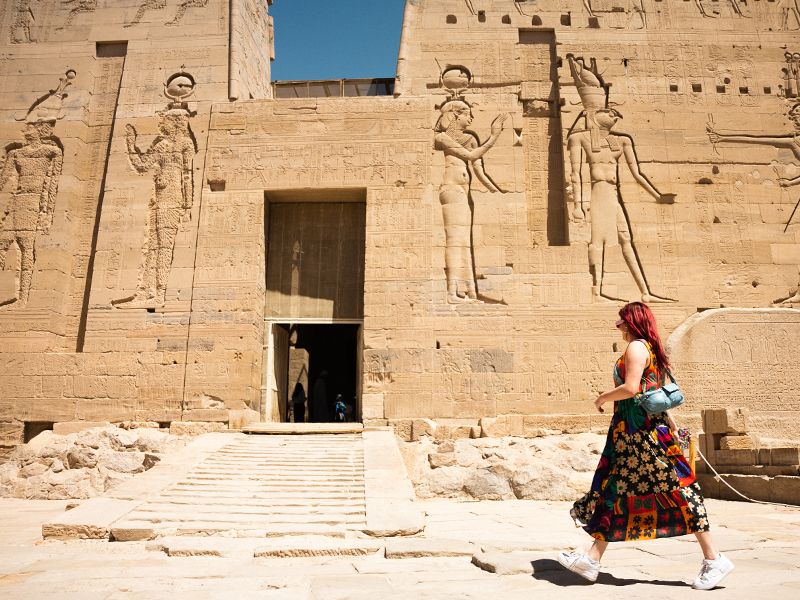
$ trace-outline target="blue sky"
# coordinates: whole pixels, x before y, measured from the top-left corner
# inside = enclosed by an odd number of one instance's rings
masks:
[[[332,79],[378,77],[394,77],[405,0],[274,0],[269,13],[274,17],[276,58],[272,66],[272,80]]]

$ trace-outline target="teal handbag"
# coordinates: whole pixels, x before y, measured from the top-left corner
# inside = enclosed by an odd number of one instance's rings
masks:
[[[675,380],[670,370],[667,370],[667,374],[672,382],[666,383],[660,387],[639,394],[634,397],[636,404],[650,414],[658,414],[679,406],[684,403],[685,396]]]

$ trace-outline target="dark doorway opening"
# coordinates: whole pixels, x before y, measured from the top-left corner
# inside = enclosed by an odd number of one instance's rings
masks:
[[[343,419],[337,415],[336,404],[340,396],[344,406],[340,412],[346,421],[358,421],[360,415],[358,397],[358,350],[359,324],[291,324],[289,328],[289,354],[287,367],[289,379],[287,389],[289,397],[283,417],[286,421],[303,422],[332,422]],[[304,387],[305,402],[297,392],[298,384]]]

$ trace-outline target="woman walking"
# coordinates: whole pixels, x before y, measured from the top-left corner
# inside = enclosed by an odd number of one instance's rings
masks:
[[[598,578],[601,558],[610,542],[642,540],[678,536],[693,533],[697,538],[704,556],[700,572],[692,584],[693,589],[713,589],[734,567],[733,563],[714,548],[702,495],[694,475],[677,442],[677,426],[669,413],[649,414],[635,402],[634,395],[662,386],[669,363],[658,332],[654,315],[646,304],[634,301],[621,308],[616,324],[628,346],[614,366],[614,388],[599,395],[593,403],[601,413],[605,403],[614,402],[614,411],[605,446],[589,492],[574,504],[570,514],[595,540],[586,552],[561,552],[557,558],[564,567],[591,581]]]

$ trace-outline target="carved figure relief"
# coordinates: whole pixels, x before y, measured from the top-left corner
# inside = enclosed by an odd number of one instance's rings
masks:
[[[143,0],[138,9],[132,21],[124,25],[124,27],[130,27],[139,24],[147,11],[162,9],[167,6],[167,0]]]
[[[179,5],[176,13],[173,19],[167,22],[166,25],[171,26],[175,26],[179,24],[189,8],[195,7],[202,8],[207,6],[209,0],[182,0]]]
[[[472,76],[467,68],[459,66],[450,66],[441,75],[441,84],[450,91],[450,98],[439,107],[440,115],[435,125],[435,148],[443,152],[445,159],[444,177],[439,190],[446,239],[445,262],[448,302],[481,302],[476,283],[472,231],[474,207],[471,191],[473,175],[491,192],[502,192],[485,171],[483,157],[496,142],[503,128],[508,114],[498,115],[491,124],[491,134],[483,144],[477,135],[468,129],[473,119],[472,108],[460,95],[470,85]]]
[[[778,149],[787,149],[791,151],[796,160],[800,163],[800,101],[791,106],[788,112],[788,118],[793,123],[795,131],[792,133],[762,134],[717,131],[711,116],[707,125],[707,132],[711,143],[715,146],[722,143],[768,145]],[[782,187],[786,188],[800,185],[800,175],[796,176],[787,175],[798,165],[785,164],[775,169],[778,177],[778,184]],[[800,287],[798,287],[797,293],[775,301],[776,304],[793,303],[800,302]],[[798,199],[784,227],[784,232],[786,232],[795,219],[800,203],[800,199]]]
[[[10,39],[11,43],[29,43],[33,41],[31,27],[35,22],[35,18],[34,13],[31,7],[33,0],[16,0],[13,10],[13,19],[11,25],[11,35]]]
[[[82,13],[91,13],[95,11],[97,7],[97,0],[62,0],[63,4],[71,6],[71,9],[62,27],[63,28],[69,27],[77,16]]]
[[[645,303],[675,301],[654,293],[648,283],[632,237],[630,220],[619,189],[618,171],[621,160],[628,167],[635,181],[659,203],[674,203],[675,194],[660,193],[641,171],[633,140],[629,135],[611,131],[622,116],[616,109],[608,107],[608,88],[597,71],[596,61],[592,59],[588,68],[583,59],[567,54],[570,69],[584,108],[569,133],[567,142],[570,162],[570,173],[567,191],[573,202],[571,217],[574,221],[590,220],[589,266],[593,279],[593,293],[596,299],[625,301],[605,293],[603,286],[607,249],[620,244],[624,259]],[[584,161],[588,164],[590,179],[590,200],[587,212],[583,204],[585,182],[581,181]],[[575,129],[583,115],[585,122],[584,129]]]
[[[800,3],[796,0],[779,0],[778,6],[781,12],[781,24],[780,29],[784,31],[800,29]]]
[[[786,65],[782,70],[784,82],[783,96],[787,98],[795,98],[800,96],[800,52],[786,52],[784,56],[786,60]]]
[[[136,292],[133,296],[111,302],[116,306],[136,308],[160,306],[164,304],[168,278],[172,263],[174,246],[180,223],[189,219],[194,196],[193,160],[197,150],[197,144],[188,119],[194,114],[189,111],[186,100],[194,93],[195,81],[189,73],[181,72],[171,76],[165,84],[165,95],[172,100],[167,109],[158,115],[159,133],[145,152],[136,145],[137,135],[136,129],[130,123],[126,127],[127,152],[132,168],[141,175],[150,174],[153,179],[154,188],[149,207],[146,242],[143,249],[144,259],[140,269]]]
[[[67,95],[66,91],[77,74],[74,70],[68,70],[61,79],[57,88],[36,101],[21,120],[25,120],[24,142],[7,145],[0,178],[0,190],[11,187],[11,197],[0,218],[0,270],[5,270],[7,253],[13,244],[17,245],[20,253],[19,280],[16,297],[3,301],[3,305],[16,302],[24,306],[28,301],[35,262],[35,245],[37,236],[48,233],[52,225],[59,180],[62,169],[64,152],[62,142],[53,134],[56,121],[63,118],[63,100]]]

